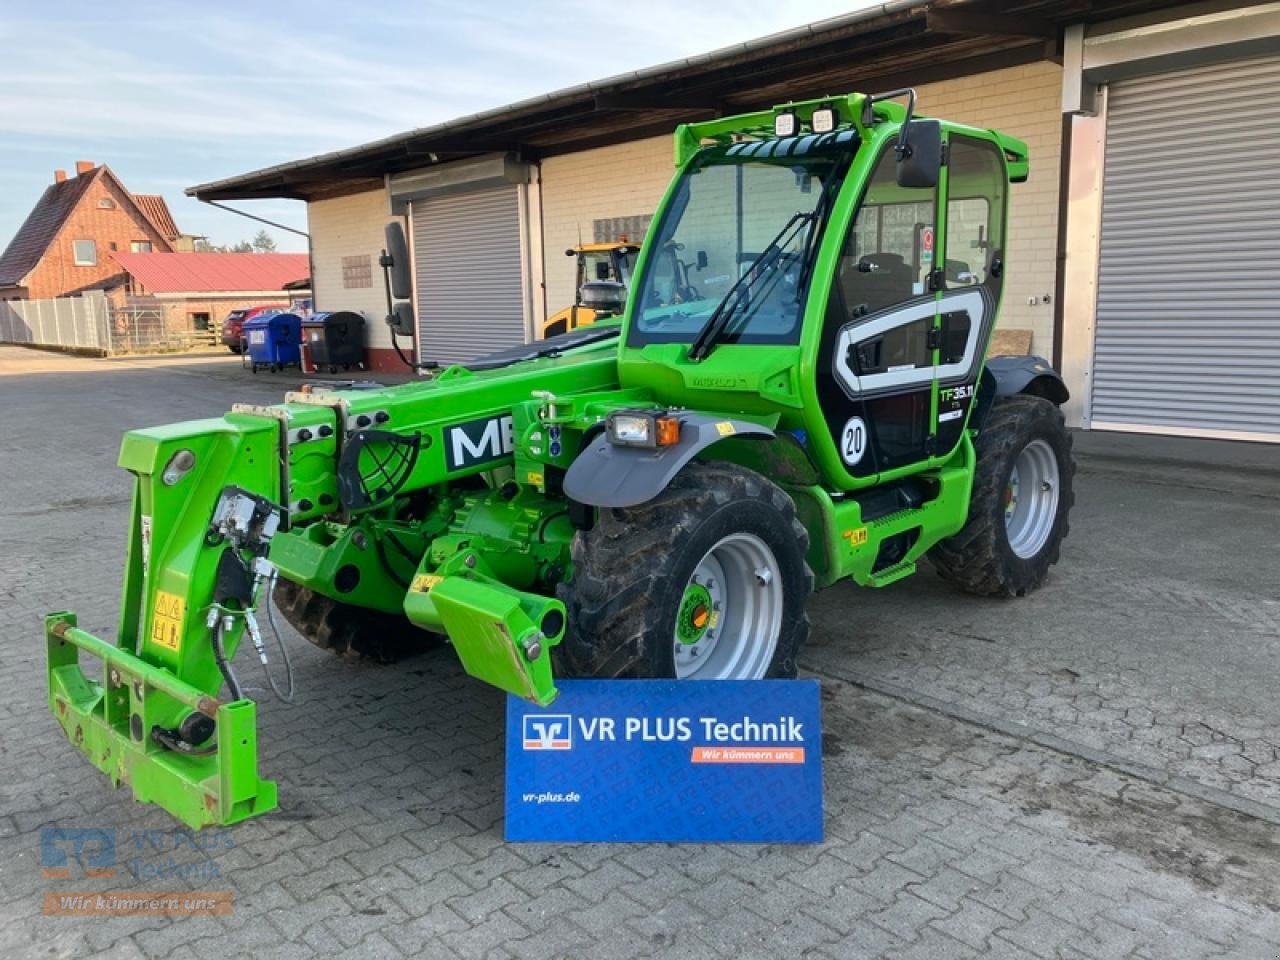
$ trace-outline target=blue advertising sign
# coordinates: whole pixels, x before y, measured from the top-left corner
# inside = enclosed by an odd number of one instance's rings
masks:
[[[625,680],[561,680],[559,698],[545,709],[513,696],[508,697],[506,753],[506,838],[510,841],[617,842],[821,842],[823,835],[820,698],[817,680],[707,681]]]

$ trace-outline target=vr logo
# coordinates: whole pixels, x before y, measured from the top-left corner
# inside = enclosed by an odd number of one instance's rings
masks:
[[[109,878],[115,876],[116,852],[116,839],[114,831],[100,828],[66,828],[46,827],[41,829],[40,857],[43,876],[52,879],[69,879],[72,873],[70,864],[73,859],[81,868],[87,878]]]
[[[547,715],[527,715],[523,717],[523,746],[525,750],[569,750],[572,746],[572,718],[568,715]]]

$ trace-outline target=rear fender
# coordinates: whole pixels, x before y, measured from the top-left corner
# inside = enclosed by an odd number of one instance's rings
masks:
[[[990,359],[985,367],[995,379],[995,396],[1027,394],[1046,398],[1058,406],[1069,400],[1069,392],[1064,382],[1048,361],[1038,356],[998,356]]]

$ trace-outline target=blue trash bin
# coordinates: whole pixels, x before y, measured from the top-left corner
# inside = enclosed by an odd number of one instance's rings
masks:
[[[257,315],[244,323],[244,335],[247,345],[251,369],[255,374],[260,367],[266,367],[274,372],[289,366],[301,366],[301,319],[295,314],[281,312]]]

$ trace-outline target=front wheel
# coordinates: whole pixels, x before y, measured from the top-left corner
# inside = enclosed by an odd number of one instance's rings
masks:
[[[558,672],[563,676],[699,679],[752,679],[795,676],[797,651],[810,631],[805,606],[814,581],[805,561],[809,535],[796,519],[792,498],[759,474],[730,464],[694,462],[682,470],[663,493],[650,502],[629,509],[601,509],[595,527],[576,536],[572,546],[573,580],[558,591],[568,610],[568,634],[555,651]]]
[[[960,532],[931,549],[929,558],[941,576],[967,592],[989,596],[1022,596],[1044,584],[1051,566],[1058,561],[1061,544],[1069,530],[1069,512],[1074,500],[1072,445],[1060,410],[1046,399],[1026,395],[998,398],[975,442],[977,461],[967,522]]]

